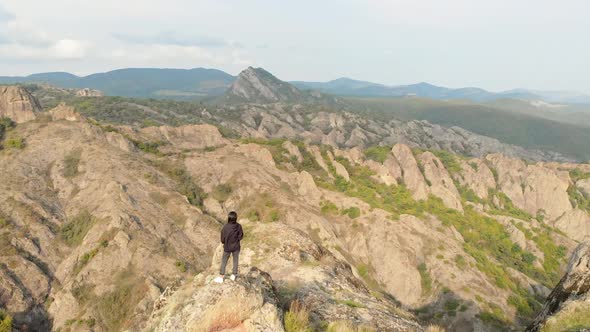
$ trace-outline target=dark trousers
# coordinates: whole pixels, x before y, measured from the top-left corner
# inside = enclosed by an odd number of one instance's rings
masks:
[[[224,251],[222,258],[220,273],[221,275],[225,275],[225,271],[227,263],[229,259],[229,256],[232,255],[233,259],[233,268],[232,273],[235,275],[239,274],[238,273],[238,269],[239,255],[240,251],[239,250],[232,252],[226,252]]]

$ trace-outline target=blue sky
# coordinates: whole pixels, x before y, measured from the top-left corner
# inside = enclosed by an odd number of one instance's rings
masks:
[[[590,46],[588,42],[590,2],[583,0],[548,1],[544,0],[444,0],[373,0],[307,1],[265,0],[243,1],[230,0],[202,1],[176,0],[161,1],[115,0],[88,1],[76,0],[1,0],[0,5],[0,75],[19,75],[47,71],[67,71],[82,75],[126,67],[218,68],[233,74],[250,65],[263,67],[284,80],[329,80],[344,76],[387,84],[407,84],[423,81],[451,87],[477,86],[496,91],[522,87],[549,90],[577,90],[590,93]]]

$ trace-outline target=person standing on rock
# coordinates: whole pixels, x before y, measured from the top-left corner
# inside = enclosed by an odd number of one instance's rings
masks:
[[[224,250],[221,263],[220,274],[214,281],[217,283],[223,283],[224,279],[226,266],[230,256],[231,255],[233,259],[233,269],[230,278],[233,282],[236,279],[238,272],[239,255],[241,247],[240,246],[240,242],[243,237],[243,230],[241,225],[237,221],[237,213],[233,211],[228,214],[228,223],[223,228],[221,232],[221,241]]]

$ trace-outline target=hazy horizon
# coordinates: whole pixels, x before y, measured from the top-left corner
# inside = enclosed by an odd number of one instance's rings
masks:
[[[343,77],[389,85],[402,85],[423,82],[452,88],[477,87],[492,91],[502,91],[520,88],[535,90],[590,92],[590,46],[583,42],[583,33],[590,30],[590,23],[585,17],[590,5],[580,0],[557,3],[549,1],[481,1],[451,0],[444,3],[427,0],[369,0],[281,3],[260,0],[247,2],[225,1],[128,1],[123,5],[113,0],[89,3],[66,0],[39,3],[31,0],[5,0],[0,7],[0,76],[23,76],[35,73],[63,71],[81,76],[123,68],[216,68],[235,75],[248,66],[263,67],[281,79],[289,81],[327,81]]]

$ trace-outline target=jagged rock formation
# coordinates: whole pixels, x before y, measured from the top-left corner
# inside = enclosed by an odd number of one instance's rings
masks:
[[[180,279],[187,300],[194,294],[219,301],[212,289],[189,284],[195,272],[209,271],[212,259],[216,268],[219,222],[231,210],[238,210],[245,232],[241,271],[256,267],[270,273],[278,302],[277,316],[296,299],[309,306],[311,325],[349,320],[377,331],[422,330],[417,318],[401,308],[417,309],[417,315],[434,320],[454,331],[493,330],[479,315],[496,310],[506,325],[519,323],[515,306],[507,304],[519,286],[530,296],[545,294],[547,282],[541,280],[547,264],[566,265],[546,247],[570,253],[575,243],[570,239],[584,232],[586,211],[580,206],[567,209],[560,197],[542,222],[534,217],[550,201],[540,192],[544,189],[561,196],[565,181],[570,191],[585,183],[580,175],[573,181],[567,171],[589,172],[589,165],[559,164],[523,164],[493,155],[485,159],[455,159],[455,167],[447,167],[448,161],[435,151],[424,151],[399,143],[379,161],[368,160],[361,148],[341,149],[314,146],[308,142],[269,142],[249,143],[225,138],[211,125],[142,128],[101,126],[74,114],[64,104],[49,113],[50,117],[17,125],[10,134],[24,138],[27,144],[23,150],[0,151],[0,258],[0,303],[14,316],[16,327],[43,330],[69,327],[74,331],[86,330],[92,321],[96,331],[141,330],[163,290]],[[465,219],[465,224],[483,222],[510,242],[501,248],[503,255],[520,250],[528,255],[534,275],[512,263],[476,250],[468,232],[451,222],[477,212],[477,220]],[[163,306],[152,322],[160,328],[183,322],[192,314]],[[533,217],[495,214],[508,200],[499,200],[500,193],[515,196],[514,209],[527,209]],[[419,206],[403,186],[422,190],[422,197],[430,204],[432,195],[441,199],[436,211]],[[387,206],[388,192],[400,191],[409,206],[403,214]],[[358,195],[355,186],[370,182],[384,197],[363,189]],[[347,190],[327,189],[348,175]],[[472,188],[479,200],[466,200],[463,186]],[[324,118],[338,127],[344,118],[336,115]],[[280,121],[298,123],[296,111]],[[490,266],[499,266],[500,277],[485,270]],[[513,286],[498,285],[501,276]],[[567,236],[553,230],[550,226],[560,227]],[[565,208],[565,216],[550,219]],[[263,118],[251,118],[256,123],[264,123]]]
[[[228,280],[222,284],[212,283],[213,273],[208,274],[202,273],[196,276],[193,281],[188,283],[177,290],[164,293],[154,304],[154,311],[150,320],[146,325],[145,331],[165,332],[186,331],[220,331],[224,330],[255,331],[274,331],[279,332],[284,331],[282,320],[283,316],[271,277],[268,273],[253,268],[233,282]]]
[[[100,91],[95,89],[85,88],[81,88],[83,89],[79,89],[75,90],[75,95],[81,97],[99,97],[105,95]]]
[[[534,321],[526,330],[531,332],[542,331],[580,331],[590,329],[590,242],[584,242],[576,249],[571,258],[565,274],[559,283],[547,298],[542,310]]]
[[[19,86],[0,86],[0,117],[7,117],[17,123],[21,123],[35,119],[40,110],[40,106],[34,97],[25,89]]]
[[[261,68],[248,67],[238,75],[238,78],[232,84],[226,93],[227,98],[236,98],[243,101],[255,103],[293,102],[304,100],[304,96],[302,92],[290,84],[279,80],[270,73]]]

